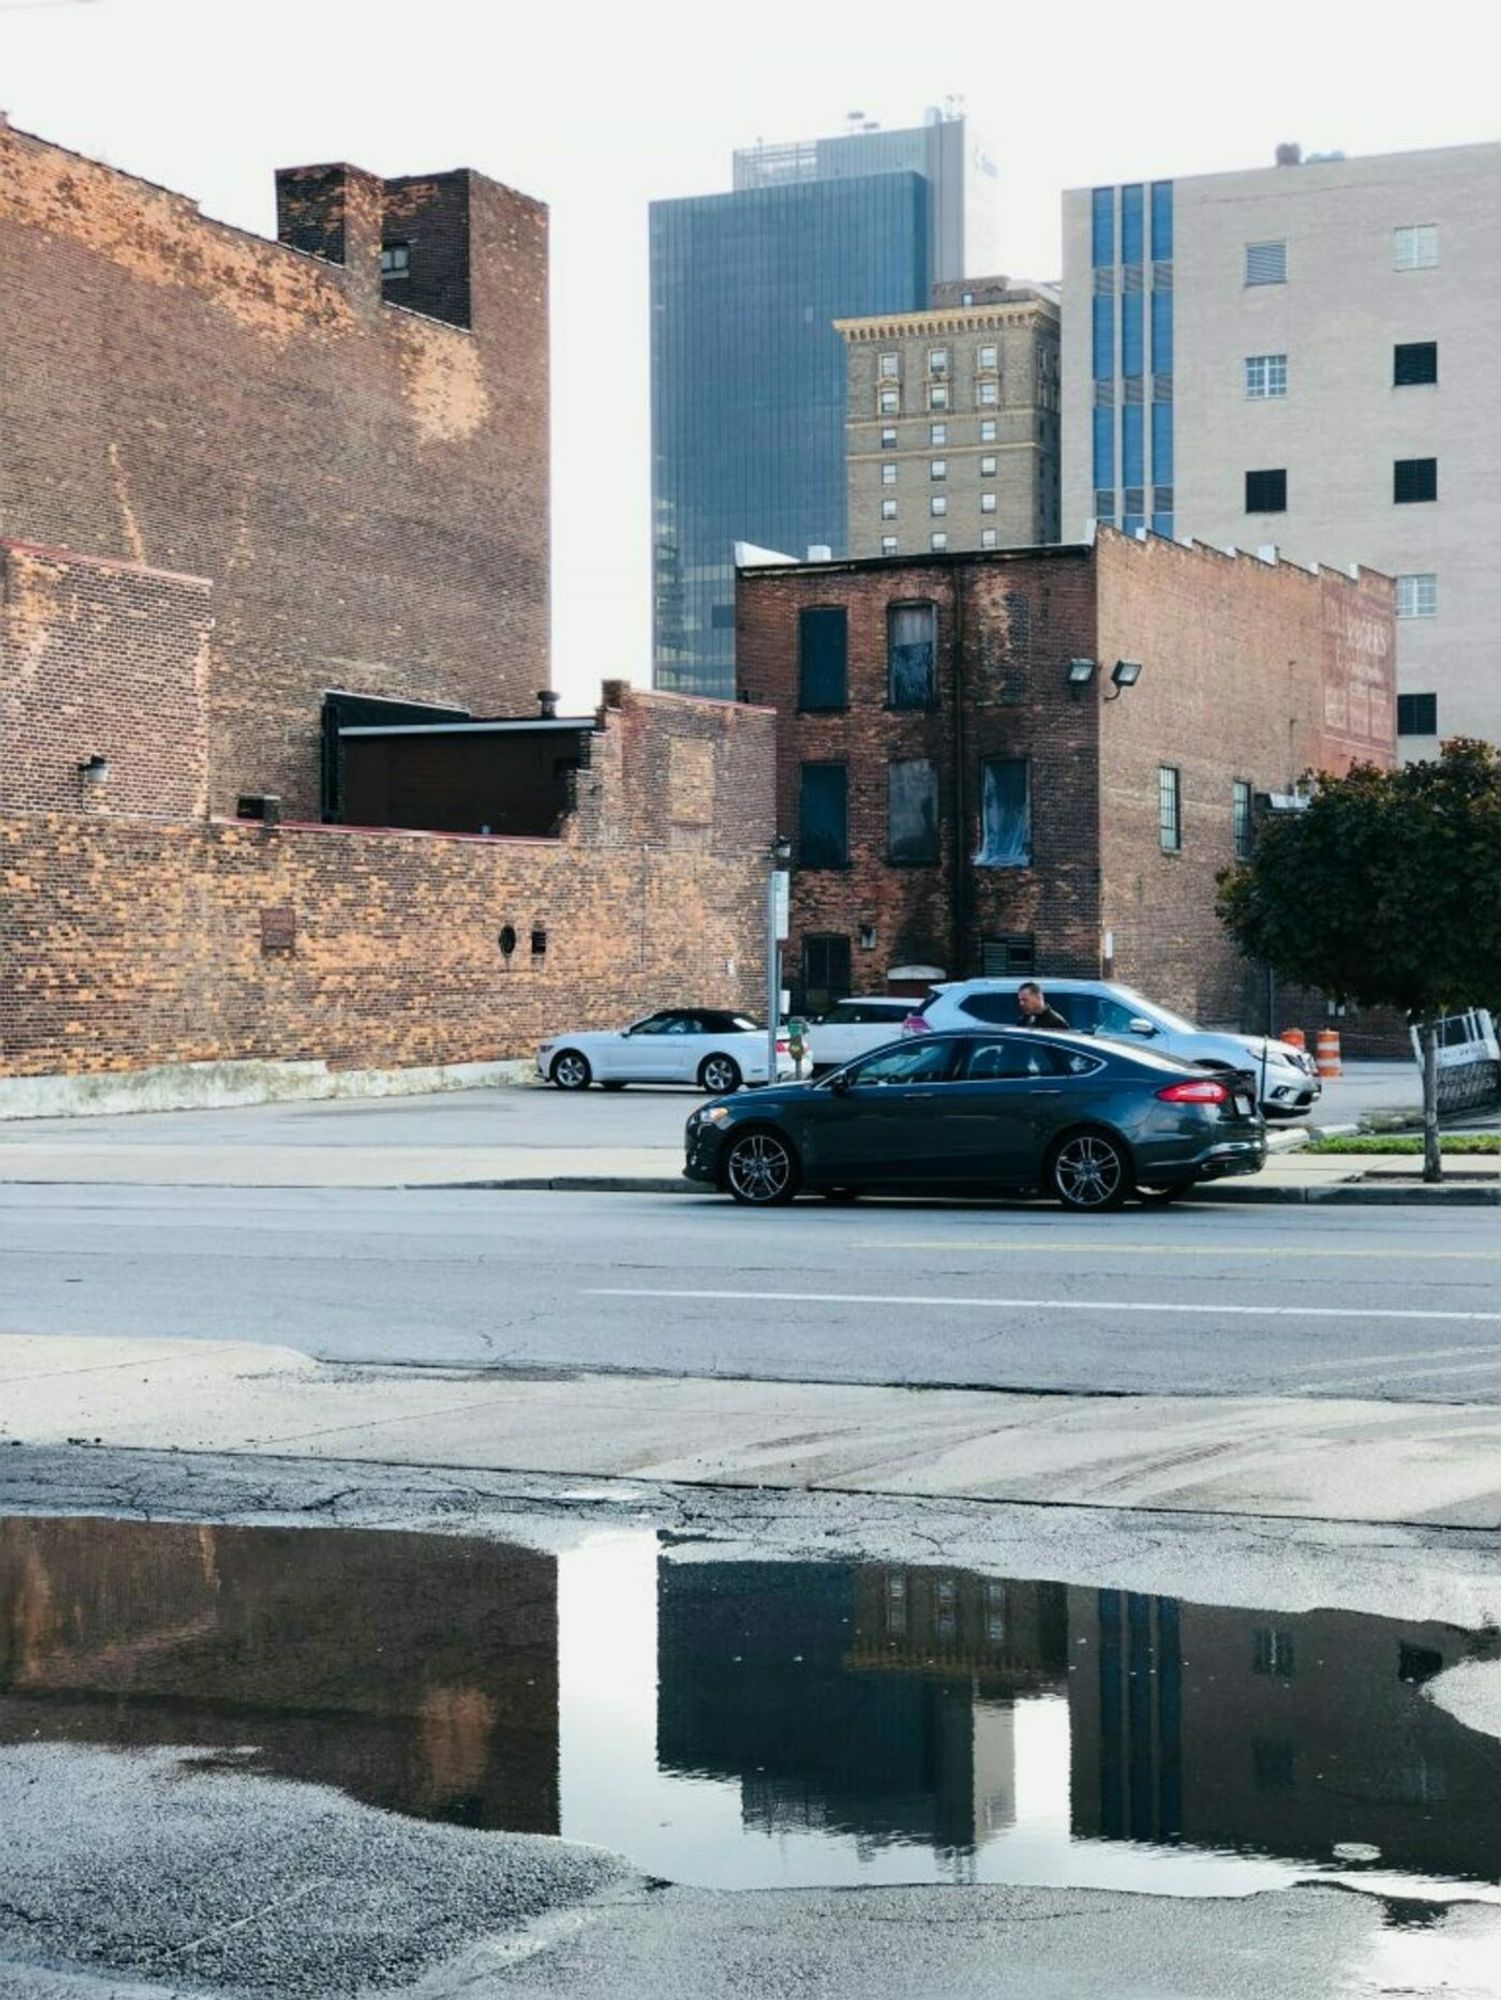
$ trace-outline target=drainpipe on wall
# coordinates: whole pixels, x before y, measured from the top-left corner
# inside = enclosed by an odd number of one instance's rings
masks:
[[[968,975],[965,947],[966,926],[967,812],[966,808],[964,703],[965,586],[966,571],[962,563],[952,567],[953,674],[953,873],[951,889],[952,950],[949,976],[960,980]]]

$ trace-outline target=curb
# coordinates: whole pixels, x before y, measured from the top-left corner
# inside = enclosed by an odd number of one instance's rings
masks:
[[[1501,1206],[1501,1186],[1381,1187],[1338,1183],[1322,1186],[1294,1187],[1201,1187],[1184,1197],[1185,1201],[1251,1205],[1432,1206]],[[717,1200],[716,1190],[678,1177],[567,1175],[563,1176],[502,1178],[444,1183],[403,1184],[417,1191],[558,1191],[693,1195]]]

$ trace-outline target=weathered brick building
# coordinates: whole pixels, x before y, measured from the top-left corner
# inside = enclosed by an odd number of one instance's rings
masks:
[[[466,171],[385,182],[345,165],[292,170],[278,176],[279,244],[200,217],[191,201],[0,126],[0,1106],[38,1107],[33,1080],[251,1060],[384,1070],[518,1058],[564,1021],[597,1026],[677,997],[743,1007],[762,991],[762,901],[773,814],[773,719],[748,707],[640,695],[609,681],[597,717],[539,718],[535,692],[547,685],[547,215],[537,203]],[[259,823],[240,813],[246,794],[264,802]]]
[[[1214,917],[1215,876],[1247,841],[1258,796],[1290,793],[1304,773],[1394,758],[1393,608],[1391,580],[1366,571],[1353,576],[1103,530],[1094,545],[766,568],[741,572],[737,602],[737,662],[748,696],[778,709],[778,816],[796,840],[789,959],[799,1000],[811,1008],[839,991],[880,992],[899,967],[930,967],[949,977],[1020,970],[1126,979],[1211,1025],[1257,1021],[1260,989]],[[1116,661],[1140,667],[1133,685],[1112,679]]]

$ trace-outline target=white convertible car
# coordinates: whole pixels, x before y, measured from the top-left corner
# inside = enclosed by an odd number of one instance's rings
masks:
[[[693,1085],[716,1096],[732,1092],[745,1083],[767,1083],[767,1030],[748,1016],[724,1009],[662,1009],[621,1030],[557,1035],[541,1045],[536,1058],[539,1075],[565,1090],[581,1090],[596,1082],[607,1089],[620,1089],[631,1083],[669,1083]],[[778,1034],[776,1060],[778,1078],[794,1076],[795,1068],[785,1035]]]

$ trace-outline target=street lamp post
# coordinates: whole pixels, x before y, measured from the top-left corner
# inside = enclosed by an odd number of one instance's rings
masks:
[[[786,869],[791,857],[791,842],[786,836],[776,835],[770,853],[772,865],[768,878],[766,911],[767,1041],[768,1084],[775,1084],[778,1075],[776,1058],[781,1008],[780,944],[788,935],[790,877]]]

